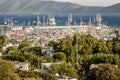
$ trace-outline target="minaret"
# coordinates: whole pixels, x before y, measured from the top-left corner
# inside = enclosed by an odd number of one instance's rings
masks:
[[[102,18],[100,14],[100,13],[96,15],[96,18],[97,26],[102,26]]]

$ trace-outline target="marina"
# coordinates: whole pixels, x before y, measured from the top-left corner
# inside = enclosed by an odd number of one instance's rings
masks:
[[[42,26],[41,25],[40,17],[38,15],[36,20],[37,25],[36,26],[32,26],[28,25],[29,26],[23,26],[13,25],[13,23],[9,21],[5,21],[5,25],[0,27],[1,33],[2,35],[6,35],[8,38],[17,40],[18,42],[21,41],[22,41],[27,37],[29,41],[34,43],[39,42],[43,42],[40,44],[44,45],[48,43],[49,43],[49,41],[55,40],[55,41],[65,37],[67,36],[71,36],[72,37],[75,33],[79,33],[80,35],[85,34],[89,34],[93,36],[98,39],[102,39],[106,40],[115,38],[116,36],[114,28],[112,28],[108,26],[103,24],[102,21],[103,20],[100,14],[97,14],[95,20],[95,22],[97,23],[93,24],[92,25],[91,18],[89,18],[89,24],[87,25],[82,21],[82,17],[80,23],[78,24],[77,25],[74,21],[74,25],[72,25],[73,20],[72,18],[72,14],[69,14],[68,19],[65,26],[58,26],[56,25],[56,21],[54,17],[52,16],[54,15],[50,15],[47,20],[48,21],[43,23],[45,24]]]

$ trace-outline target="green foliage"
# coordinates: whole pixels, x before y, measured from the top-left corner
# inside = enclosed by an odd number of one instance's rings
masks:
[[[108,48],[104,42],[102,41],[101,41],[97,43],[95,49],[94,48],[94,53],[108,53]]]
[[[113,54],[113,41],[112,40],[108,40],[106,43],[107,46],[109,51],[107,52]]]
[[[2,45],[2,46],[7,43],[7,38],[4,36],[0,36],[0,45]]]
[[[0,52],[2,52],[3,45],[7,43],[7,38],[4,36],[0,36]]]
[[[34,46],[36,47],[32,47],[28,49],[28,53],[29,52],[42,56],[41,51],[41,47],[39,46]]]
[[[25,41],[21,42],[19,45],[18,49],[22,51],[23,52],[28,51],[28,50],[30,47],[30,43],[29,43],[27,38],[26,37]]]
[[[102,65],[97,68],[92,69],[88,74],[88,75],[87,79],[90,80],[120,80],[120,75],[119,77],[120,73],[120,69],[116,68],[113,66],[109,64],[105,64],[107,65]]]
[[[72,40],[73,42],[72,38],[69,37],[69,36],[65,36],[67,37],[60,39],[60,41],[59,42],[53,41],[52,40],[49,44],[49,46],[52,46],[53,47],[55,52],[62,52],[66,55],[67,61],[68,62],[74,63],[73,62],[75,61],[73,57],[75,57],[75,50],[73,49],[75,49],[73,45],[72,47]]]
[[[44,56],[39,57],[43,60],[43,63],[49,62],[53,62],[53,58],[52,57]]]
[[[120,56],[120,41],[114,41],[113,46],[113,51],[115,54],[119,54]]]
[[[120,64],[120,60],[119,55],[115,54],[109,54],[97,53],[99,54],[95,54],[92,56],[88,56],[86,59],[86,56],[83,60],[83,62],[82,66],[87,73],[89,70],[90,65],[93,64],[106,63],[115,64],[119,66],[120,66],[119,62]]]
[[[116,55],[112,54],[107,54],[100,53],[93,55],[93,57],[91,59],[91,63],[109,63],[119,65],[119,55],[115,54]]]
[[[55,52],[59,52],[58,47],[59,49],[59,42],[55,41],[50,41],[48,45],[48,46],[52,46]]]
[[[16,74],[15,74],[14,70],[15,72],[14,68],[13,64],[14,65],[12,62],[8,61],[0,60],[0,80],[20,80],[19,76]]]
[[[76,59],[75,61],[76,54],[76,44],[77,46],[76,41],[76,35],[77,35],[78,41],[78,53],[79,55],[77,56],[82,55],[92,55],[95,51],[95,53],[100,52],[106,52],[107,54],[108,48],[107,50],[106,44],[101,42],[101,43],[96,39],[90,35],[83,35],[76,34],[72,37],[74,38],[72,38],[68,36],[59,40],[60,41],[51,41],[49,44],[49,46],[52,46],[54,48],[55,52],[64,52],[62,53],[66,54],[67,63],[68,62],[69,62],[73,65],[75,65],[75,64]],[[82,62],[83,61],[79,61],[80,65]],[[95,44],[99,44],[98,46]],[[100,45],[100,49],[99,47]]]
[[[61,64],[52,64],[48,70],[49,73],[53,75],[54,75],[59,72],[61,68],[60,65]]]
[[[71,64],[67,63],[64,63],[60,64],[55,64],[51,65],[48,71],[50,73],[55,75],[57,73],[61,76],[75,77],[76,79],[77,75],[77,71]],[[71,75],[71,73],[72,73],[72,74]]]
[[[50,74],[48,73],[41,72],[29,71],[17,71],[19,72],[15,72],[21,77],[22,80],[25,79],[29,78],[29,79],[34,78],[37,79],[35,78],[39,78],[43,80],[56,80],[56,78]]]
[[[80,69],[86,71],[86,74],[89,70],[89,67],[90,65],[96,63],[94,64],[105,63],[115,64],[119,66],[120,66],[120,57],[119,59],[120,53],[120,41],[115,40],[107,41],[108,42],[103,41],[99,41],[95,38],[92,36],[88,34],[89,35],[81,35],[77,33],[73,37],[67,36],[66,37],[61,39],[57,41],[53,41],[49,42],[48,46],[52,46],[55,52],[56,53],[52,56],[54,57],[43,56],[43,54],[41,54],[41,48],[38,42],[35,47],[31,47],[30,44],[27,39],[23,42],[21,42],[18,48],[14,46],[9,47],[6,52],[8,54],[4,54],[2,57],[2,59],[10,60],[14,61],[18,61],[23,62],[27,60],[31,63],[31,66],[35,68],[38,67],[38,62],[40,66],[42,62],[51,62],[56,61],[54,62],[61,61],[65,61],[68,63],[64,64],[54,64],[50,67],[49,72],[50,73],[54,75],[57,73],[58,73],[62,76],[66,75],[67,76],[73,77],[77,77],[77,72],[75,68],[74,69],[76,58],[76,48],[78,45],[78,61]],[[21,73],[20,76],[22,76],[24,80],[25,79],[29,78],[29,75],[32,80],[32,78],[36,79],[39,78],[45,80],[49,80],[50,76],[46,76],[51,74],[44,73],[40,73],[32,72],[34,74],[30,74],[30,72],[19,72]],[[0,49],[2,50],[3,45],[7,42],[6,39],[7,41],[6,37],[2,36],[1,38],[0,36]],[[78,40],[78,44],[76,44],[76,37]],[[26,73],[26,75],[22,75],[22,73]],[[43,77],[47,77],[48,78],[43,78]],[[69,63],[71,64],[66,64]]]
[[[82,55],[89,55],[93,54],[93,49],[94,49],[97,42],[97,40],[93,37],[90,35],[81,35],[81,37],[78,33],[78,46],[79,54]],[[74,35],[73,40],[73,45],[76,45],[76,35]]]
[[[16,46],[12,46],[8,47],[5,53],[16,52],[18,50]]]
[[[2,59],[10,60],[15,61],[25,62],[27,60],[30,62],[33,67],[37,67],[38,63],[38,57],[34,54],[26,52],[22,53],[17,51],[18,52],[13,52],[6,54],[3,56],[2,55]],[[39,64],[42,62],[40,58],[39,61],[40,59],[39,63],[40,62]]]
[[[58,52],[54,54],[53,57],[53,61],[57,62],[58,61],[66,61],[66,55],[62,52]]]

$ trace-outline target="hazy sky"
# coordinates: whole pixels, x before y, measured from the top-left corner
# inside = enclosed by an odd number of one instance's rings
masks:
[[[93,6],[107,6],[112,5],[118,3],[120,3],[120,0],[54,0],[57,1],[70,2],[77,3],[82,5]]]

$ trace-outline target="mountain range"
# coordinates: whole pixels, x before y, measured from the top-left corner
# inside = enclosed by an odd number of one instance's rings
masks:
[[[41,0],[43,1],[39,0],[0,0],[0,14],[28,14],[35,13],[46,14],[50,12],[55,14],[62,13],[68,13],[72,12],[70,13],[81,14],[89,14],[104,13],[113,13],[111,14],[118,13],[119,15],[120,11],[120,3],[113,5],[105,7],[99,6],[85,6],[78,4],[66,2],[58,2],[54,1],[50,0],[52,1],[43,0],[45,1]]]

